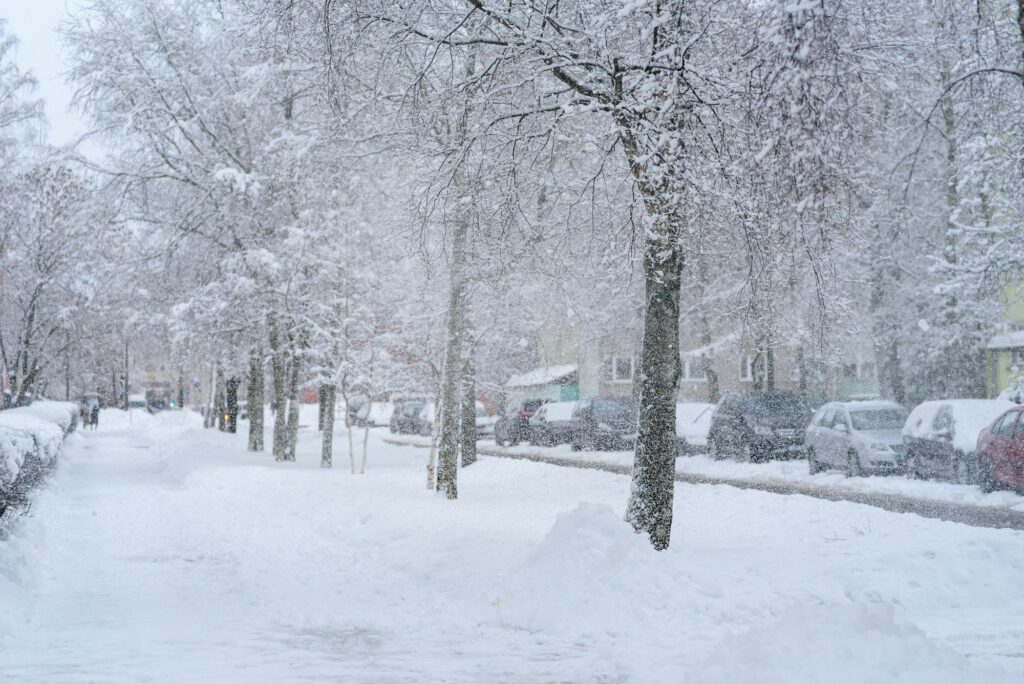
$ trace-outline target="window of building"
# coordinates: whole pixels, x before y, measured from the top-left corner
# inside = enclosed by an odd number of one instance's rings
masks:
[[[744,355],[740,360],[739,377],[741,381],[749,382],[753,382],[753,356],[749,355]]]
[[[1024,368],[1024,348],[1018,348],[1010,350],[1010,365],[1020,368]]]
[[[699,357],[685,357],[682,359],[683,363],[683,380],[699,382],[706,381],[707,370],[709,361],[704,355]]]
[[[633,357],[613,357],[611,365],[612,369],[612,382],[631,382],[634,377],[635,366]]]

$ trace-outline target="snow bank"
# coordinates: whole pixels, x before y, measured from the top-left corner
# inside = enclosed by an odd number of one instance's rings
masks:
[[[558,515],[553,526],[525,563],[509,581],[504,595],[495,603],[500,623],[522,629],[586,635],[643,632],[651,620],[663,621],[666,598],[678,598],[680,579],[671,572],[662,556],[653,550],[644,536],[636,534],[608,504],[580,503],[575,509]],[[676,613],[684,616],[688,611],[681,610]]]
[[[0,412],[0,493],[12,487],[30,459],[35,458],[43,465],[52,464],[59,454],[64,436],[76,427],[78,414],[77,407],[71,403],[43,401],[29,406]]]
[[[969,681],[979,681],[979,668],[963,656],[933,641],[916,625],[899,623],[892,605],[847,605],[793,606],[777,620],[723,640],[701,668],[701,680],[707,684],[743,682],[747,684],[786,682],[790,684],[816,684],[827,679],[832,684],[880,684],[888,682],[906,684],[958,684]],[[1011,681],[1003,674],[989,671],[983,679],[988,682]]]

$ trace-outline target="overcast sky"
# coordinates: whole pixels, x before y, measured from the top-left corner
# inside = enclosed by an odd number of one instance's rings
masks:
[[[62,75],[66,70],[62,47],[55,30],[60,22],[81,0],[0,0],[0,17],[7,21],[7,30],[16,34],[20,42],[17,54],[17,61],[22,68],[31,70],[41,84],[37,95],[45,100],[51,142],[58,145],[71,142],[82,134],[86,128],[80,117],[68,110],[72,92]]]

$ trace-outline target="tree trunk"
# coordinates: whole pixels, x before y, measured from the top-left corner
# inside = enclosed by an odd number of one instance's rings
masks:
[[[271,350],[271,363],[273,390],[273,401],[274,421],[272,441],[272,455],[277,462],[285,460],[287,444],[286,421],[286,356],[283,348],[280,331],[278,327],[276,316],[270,315],[268,319],[269,338]]]
[[[435,406],[433,427],[431,435],[431,442],[427,467],[427,490],[435,490],[437,485],[436,480],[436,460],[441,421],[441,403],[439,391],[435,390],[434,401]]]
[[[321,456],[321,468],[331,468],[333,464],[333,436],[335,416],[335,400],[337,391],[334,385],[325,384],[321,386],[322,447]]]
[[[438,474],[438,487],[448,499],[457,499],[457,480],[460,422],[462,351],[464,339],[464,276],[468,227],[464,218],[456,221],[453,233],[452,256],[450,275],[450,288],[445,357],[441,398],[441,417]]]
[[[364,437],[363,441],[361,465],[359,470],[360,474],[364,474],[368,458],[368,440],[370,429],[370,413],[373,407],[373,403],[372,396],[368,396],[367,403],[367,418],[364,422]]]
[[[318,431],[324,431],[325,422],[326,392],[326,384],[322,381],[317,391],[318,413]]]
[[[475,371],[471,350],[467,355],[463,366],[461,382],[462,390],[462,404],[460,438],[461,466],[465,467],[476,462],[477,458],[476,445],[477,439]]]
[[[223,370],[219,365],[216,371],[216,392],[214,396],[214,416],[215,424],[220,431],[226,430],[226,424],[224,412],[225,402],[225,382]]]
[[[296,457],[297,436],[299,417],[299,400],[300,358],[297,354],[291,357],[288,390],[288,401],[286,435],[285,460],[290,461],[295,461]]]
[[[350,458],[351,473],[355,475],[355,466],[354,441],[352,431],[353,424],[349,407],[347,376],[343,376],[341,383],[341,390],[344,403],[345,418],[344,420],[346,429],[348,445],[348,450]]]
[[[680,378],[679,329],[681,273],[685,262],[679,242],[678,227],[663,218],[653,225],[645,242],[644,271],[646,294],[645,316],[640,368],[640,400],[637,441],[635,451],[631,491],[625,519],[639,532],[647,533],[655,549],[661,550],[669,547],[673,509],[675,460],[677,454],[675,408]]]
[[[264,369],[263,354],[261,348],[257,346],[251,350],[247,401],[248,403],[249,427],[248,447],[249,451],[260,452],[264,450]]]
[[[209,394],[207,401],[206,419],[204,425],[207,429],[216,426],[216,397],[218,389],[218,370],[215,364],[211,370],[211,376],[209,388]]]

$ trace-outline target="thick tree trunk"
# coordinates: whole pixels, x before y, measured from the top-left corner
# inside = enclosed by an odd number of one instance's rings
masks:
[[[441,419],[438,464],[438,488],[450,499],[457,499],[457,477],[459,454],[459,435],[460,429],[462,352],[465,331],[463,311],[464,305],[464,276],[468,227],[465,220],[457,220],[453,232],[452,255],[450,274],[450,287],[445,356],[441,397]]]
[[[461,380],[462,390],[462,404],[460,438],[461,466],[465,467],[476,462],[477,458],[476,447],[477,436],[476,417],[476,402],[475,369],[471,352],[468,352],[463,367],[463,371]]]
[[[225,380],[223,370],[219,365],[216,371],[216,391],[214,395],[214,418],[217,428],[221,431],[226,430],[226,424],[224,412],[225,404]]]
[[[237,377],[233,376],[226,381],[225,388],[225,406],[224,410],[225,418],[225,431],[232,433],[237,433],[238,405],[238,389],[241,382]]]
[[[248,451],[260,452],[264,450],[264,366],[262,349],[255,347],[251,350],[247,398],[249,422]]]
[[[276,316],[272,315],[268,317],[269,340],[271,349],[271,364],[273,391],[273,404],[274,420],[272,442],[272,455],[277,462],[285,460],[287,447],[286,416],[286,356],[277,322]]]
[[[335,400],[337,391],[334,385],[324,384],[321,388],[322,446],[321,455],[321,468],[331,468],[333,464],[333,436],[335,416]]]
[[[301,365],[299,355],[293,355],[290,366],[288,390],[288,401],[285,456],[285,460],[294,461],[296,457],[296,451],[299,416],[299,385]]]
[[[645,242],[644,267],[646,294],[644,330],[640,367],[640,399],[637,441],[635,451],[631,491],[626,517],[636,531],[648,534],[655,549],[666,549],[670,541],[673,509],[675,462],[677,453],[675,419],[675,407],[681,373],[679,347],[680,284],[684,261],[676,225],[659,222],[655,224]]]

